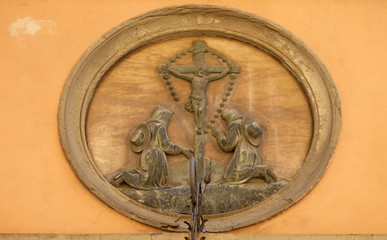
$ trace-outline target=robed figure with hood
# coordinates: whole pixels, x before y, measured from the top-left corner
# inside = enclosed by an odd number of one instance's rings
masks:
[[[228,152],[235,151],[224,173],[224,180],[230,184],[241,184],[246,182],[253,178],[259,178],[264,179],[266,183],[271,183],[271,179],[277,182],[277,177],[271,167],[269,166],[262,165],[262,161],[260,156],[257,151],[257,148],[260,144],[262,134],[262,130],[259,124],[248,117],[243,117],[236,107],[228,107],[223,110],[221,115],[228,125],[226,134],[218,128],[212,126],[211,133],[215,138],[219,146],[223,151]]]
[[[135,188],[144,190],[161,188],[168,182],[168,166],[166,154],[171,154],[173,155],[182,154],[189,159],[193,157],[189,149],[180,146],[171,142],[167,134],[167,129],[171,117],[174,113],[171,111],[162,107],[158,107],[154,112],[150,120],[146,124],[142,124],[136,127],[129,137],[130,144],[133,151],[140,154],[137,163],[136,169],[129,171],[124,171],[115,177],[114,182],[116,186],[124,182],[129,185]]]

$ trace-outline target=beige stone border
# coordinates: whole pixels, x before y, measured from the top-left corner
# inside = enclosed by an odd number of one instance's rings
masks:
[[[317,56],[292,34],[279,26],[267,20],[248,13],[226,7],[195,5],[185,5],[156,10],[127,21],[107,33],[91,46],[76,64],[69,76],[64,87],[59,108],[59,130],[63,149],[74,171],[89,190],[108,205],[123,214],[146,224],[164,229],[175,231],[184,231],[186,227],[183,221],[189,221],[189,216],[165,213],[145,206],[127,197],[107,182],[95,164],[88,148],[85,131],[86,117],[89,105],[98,84],[107,72],[124,57],[136,50],[161,41],[192,36],[213,36],[229,38],[249,44],[263,50],[278,59],[298,80],[308,98],[313,117],[313,136],[310,148],[304,163],[294,178],[286,187],[259,204],[235,212],[206,216],[209,220],[206,224],[207,230],[211,232],[226,231],[242,227],[268,219],[290,207],[308,192],[322,176],[333,153],[338,140],[341,125],[340,102],[334,85],[328,72]]]

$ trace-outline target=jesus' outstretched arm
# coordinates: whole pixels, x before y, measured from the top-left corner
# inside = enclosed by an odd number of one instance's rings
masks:
[[[229,66],[227,66],[220,74],[213,76],[206,77],[206,80],[209,82],[217,80],[222,78],[228,74],[231,70],[231,67]]]
[[[192,76],[183,74],[178,71],[177,71],[171,67],[172,68],[166,68],[166,70],[167,70],[174,75],[179,78],[184,80],[191,81],[193,80],[193,77]]]

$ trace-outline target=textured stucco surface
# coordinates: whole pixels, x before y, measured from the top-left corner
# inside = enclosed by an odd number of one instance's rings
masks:
[[[57,114],[60,95],[67,76],[78,59],[89,46],[106,32],[128,19],[156,8],[187,3],[207,4],[205,0],[179,1],[133,1],[121,0],[113,1],[58,1],[46,1],[2,0],[0,4],[0,43],[2,50],[0,57],[0,71],[2,75],[0,82],[0,131],[2,136],[0,143],[0,233],[148,233],[161,231],[128,219],[106,206],[87,190],[72,171],[61,150],[57,128]],[[282,214],[266,222],[238,230],[232,233],[327,234],[372,233],[376,234],[387,233],[387,206],[386,149],[387,120],[385,95],[387,88],[387,54],[385,50],[387,34],[387,2],[383,1],[246,1],[227,1],[213,0],[210,4],[225,5],[247,11],[266,18],[294,33],[310,47],[326,65],[336,85],[341,99],[343,120],[340,141],[327,172],[319,183],[304,199]]]

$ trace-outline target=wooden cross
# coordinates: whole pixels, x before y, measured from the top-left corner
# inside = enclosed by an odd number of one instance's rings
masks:
[[[191,97],[190,98],[191,104],[198,105],[193,107],[193,110],[195,118],[194,122],[195,126],[195,137],[194,156],[196,160],[196,170],[198,181],[202,181],[204,174],[204,146],[205,141],[203,129],[205,122],[205,110],[206,106],[205,99],[205,93],[208,82],[210,82],[222,78],[229,73],[238,73],[241,71],[237,66],[232,69],[228,66],[209,66],[205,65],[205,54],[207,51],[206,43],[202,41],[195,41],[193,44],[193,48],[192,52],[193,56],[193,65],[166,67],[165,65],[159,66],[158,71],[160,73],[172,73],[177,77],[186,80],[191,81],[192,85]],[[184,74],[196,74],[204,66],[206,70],[206,74],[221,73],[217,76],[201,77],[195,77]],[[203,101],[203,106],[201,105],[200,101]]]

